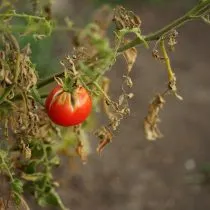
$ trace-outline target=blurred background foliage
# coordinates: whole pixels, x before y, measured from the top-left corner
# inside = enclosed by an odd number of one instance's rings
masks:
[[[59,58],[58,58],[52,54],[53,50],[52,51],[53,46],[53,42],[54,36],[45,38],[46,39],[40,40],[36,40],[31,36],[25,36],[24,38],[20,38],[19,40],[21,45],[24,46],[29,42],[32,50],[32,61],[36,66],[36,68],[38,72],[40,78],[44,78],[53,73],[58,72],[59,66]]]

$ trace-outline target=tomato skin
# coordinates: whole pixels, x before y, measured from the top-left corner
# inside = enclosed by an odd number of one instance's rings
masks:
[[[76,88],[73,94],[74,94],[74,104],[72,104],[72,102],[71,97],[72,97],[71,93],[67,92],[64,91],[61,86],[58,85],[50,92],[45,102],[45,105],[47,113],[50,119],[56,124],[63,126],[72,126],[77,125],[81,123],[86,120],[87,117],[89,116],[92,109],[92,101],[91,97],[88,92],[85,88],[80,86],[81,87]]]

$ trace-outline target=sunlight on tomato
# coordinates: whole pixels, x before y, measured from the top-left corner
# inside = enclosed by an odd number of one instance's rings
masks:
[[[63,126],[72,126],[77,125],[85,121],[88,116],[90,115],[92,108],[92,101],[91,97],[88,92],[85,88],[80,86],[81,87],[76,88],[73,94],[73,98],[70,92],[65,92],[61,86],[56,86],[50,93],[47,98],[45,104],[46,110],[49,117],[54,123]]]

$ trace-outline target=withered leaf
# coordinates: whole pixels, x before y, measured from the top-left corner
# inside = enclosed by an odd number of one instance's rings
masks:
[[[137,51],[135,47],[133,47],[129,49],[124,52],[123,55],[125,59],[126,60],[128,73],[130,73],[133,66],[136,60],[137,56]]]
[[[117,30],[120,30],[126,28],[132,29],[133,28],[139,28],[141,24],[141,22],[140,18],[131,11],[126,10],[125,8],[121,6],[118,6],[115,8],[113,22],[114,20]]]
[[[127,75],[123,75],[123,78],[125,78],[126,85],[130,88],[134,85],[133,84],[131,77],[130,77]]]
[[[22,154],[24,158],[24,159],[29,160],[30,159],[32,154],[31,149],[27,146],[26,145],[23,149]]]
[[[88,163],[87,162],[88,157],[89,153],[90,155],[91,149],[89,142],[89,139],[87,133],[80,127],[82,126],[75,126],[74,129],[74,133],[75,133],[77,138],[77,142],[78,142],[76,147],[75,150],[76,152],[79,156],[83,163],[84,164]]]
[[[127,98],[131,99],[135,96],[134,95],[133,93],[130,93],[126,95],[129,97]]]
[[[120,107],[123,103],[125,99],[125,95],[123,94],[121,96],[120,94],[118,101],[119,101],[119,105]]]
[[[97,151],[100,155],[101,153],[105,147],[105,146],[111,142],[113,135],[108,127],[103,127],[101,128],[95,132],[95,135],[100,138],[100,140],[99,144],[97,148]]]
[[[81,141],[79,141],[75,151],[76,151],[76,152],[79,156],[84,164],[85,163],[87,162],[87,153],[85,151],[84,146]]]
[[[160,131],[158,127],[158,122],[160,122],[159,117],[159,113],[165,102],[164,98],[159,94],[157,95],[156,95],[152,102],[149,106],[148,115],[145,117],[144,122],[144,129],[145,135],[148,140],[155,140],[162,137],[163,136]]]
[[[111,142],[111,140],[107,138],[106,138],[102,140],[101,140],[97,148],[97,151],[100,155],[103,150],[104,150],[105,146]]]

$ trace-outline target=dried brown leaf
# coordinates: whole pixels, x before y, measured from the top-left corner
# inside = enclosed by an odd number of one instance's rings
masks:
[[[108,144],[112,141],[110,139],[106,138],[107,139],[102,139],[99,144],[97,148],[97,152],[101,155],[102,152],[107,144]]]
[[[87,155],[88,155],[85,150],[84,146],[81,141],[78,141],[77,147],[76,148],[76,152],[79,156],[84,164],[85,163],[87,162]]]
[[[133,84],[131,77],[130,77],[127,75],[123,75],[123,78],[126,80],[124,80],[127,86],[130,88],[134,85]]]
[[[104,150],[105,146],[111,142],[113,135],[110,130],[106,127],[104,127],[100,128],[97,132],[96,130],[95,134],[100,140],[99,144],[97,148],[97,151],[100,155],[103,150]]]
[[[137,56],[137,51],[135,47],[133,47],[129,49],[124,52],[123,55],[125,59],[126,60],[128,73],[130,73],[133,66],[136,60]]]
[[[153,100],[151,104],[149,106],[148,115],[145,117],[144,122],[144,129],[145,135],[148,140],[155,140],[162,137],[163,136],[160,131],[158,127],[158,123],[160,122],[159,117],[159,113],[163,106],[165,102],[164,98],[159,93]]]
[[[120,102],[118,102],[119,104],[120,107],[123,103],[125,99],[125,95],[123,94],[122,93],[119,97],[118,101]]]
[[[91,150],[90,143],[89,145],[89,140],[87,134],[81,127],[82,126],[75,126],[73,130],[76,136],[77,141],[77,145],[75,149],[76,152],[79,156],[83,163],[84,165],[87,161],[89,153],[90,155]]]
[[[121,6],[118,6],[115,8],[113,22],[114,20],[117,30],[120,30],[126,28],[132,29],[133,28],[139,28],[141,25],[141,21],[139,17],[131,11],[126,10],[125,8]]]

